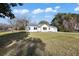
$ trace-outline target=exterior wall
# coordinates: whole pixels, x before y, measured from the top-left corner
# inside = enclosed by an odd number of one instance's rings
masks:
[[[30,32],[37,32],[38,31],[38,27],[37,30],[33,30],[35,29],[33,28],[37,26],[29,26],[27,27],[28,29],[27,31]],[[29,27],[30,29],[29,31]]]
[[[52,32],[57,32],[58,31],[56,27],[51,28],[53,27],[51,27],[49,31]]]
[[[42,33],[43,32],[48,32],[49,30],[49,26],[45,24],[43,25],[42,25],[40,29]],[[46,27],[47,29],[48,30],[43,30],[43,27]]]
[[[56,27],[52,27],[45,24],[40,27],[34,26],[27,26],[26,29],[28,32],[57,32],[57,28]],[[46,27],[47,29],[48,30],[43,30],[43,27]],[[37,30],[34,30],[34,27],[37,27]],[[30,27],[30,31],[29,29]]]

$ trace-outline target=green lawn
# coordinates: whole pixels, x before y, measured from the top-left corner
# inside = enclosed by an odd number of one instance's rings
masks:
[[[9,32],[0,32],[0,36],[8,33]]]
[[[33,37],[40,38],[46,45],[44,53],[44,55],[69,55],[67,56],[72,55],[79,55],[79,33],[63,32],[59,32],[55,33],[51,32],[37,32],[35,33],[30,33],[30,36]]]
[[[6,46],[10,45],[13,41],[18,40],[23,40],[25,36],[26,38],[28,33],[27,32],[27,35],[25,31],[17,31],[15,32],[0,32],[0,56],[4,55],[11,50],[15,48],[16,48],[16,44],[14,44],[10,47],[6,48]],[[15,52],[16,52],[16,51],[15,50]]]
[[[40,53],[42,55],[48,56],[47,55],[51,56],[55,55],[53,56],[71,56],[75,55],[73,56],[78,55],[79,57],[79,33],[77,32],[78,33],[68,32],[32,32],[32,34],[31,32],[29,36],[35,38],[33,37],[38,38],[40,38],[43,42],[44,44],[45,42],[45,50],[41,52],[41,51],[36,52],[39,54]],[[1,47],[0,52],[1,50],[0,55],[6,54],[6,51],[10,50],[8,49],[2,49]],[[3,36],[5,36],[5,34],[8,34],[12,32],[1,32],[0,35],[1,37],[0,38]],[[22,35],[24,34],[20,35],[22,36],[18,35],[20,36],[15,35],[17,37],[21,37],[21,36],[24,37]],[[14,36],[11,37],[16,38]],[[6,39],[8,38],[10,37],[6,37]],[[4,50],[5,50],[5,51],[4,52]]]

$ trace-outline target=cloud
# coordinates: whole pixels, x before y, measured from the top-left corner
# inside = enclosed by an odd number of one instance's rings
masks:
[[[60,8],[60,6],[57,6],[53,8],[50,7],[45,9],[45,12],[57,12]]]
[[[79,10],[79,3],[75,4],[77,5],[74,9],[74,11],[78,12]]]
[[[37,14],[45,12],[47,13],[48,12],[57,12],[60,8],[60,6],[57,6],[53,8],[49,7],[45,9],[43,9],[39,8],[32,11],[33,14]]]
[[[78,11],[79,11],[79,6],[78,6],[73,10]]]
[[[14,13],[18,13],[22,14],[29,13],[29,10],[27,9],[14,9],[13,11]]]
[[[56,11],[51,8],[47,8],[46,7],[45,12],[53,12],[54,10],[54,12]]]
[[[33,14],[38,14],[44,12],[44,10],[39,8],[32,11]]]
[[[56,6],[55,9],[60,9],[60,6]]]

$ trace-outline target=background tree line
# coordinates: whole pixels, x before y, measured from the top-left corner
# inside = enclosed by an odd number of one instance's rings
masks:
[[[51,23],[51,25],[53,25],[57,27],[59,31],[70,32],[79,31],[79,14],[75,14],[67,13],[58,13],[54,18]]]
[[[20,30],[25,30],[26,27],[28,23],[29,22],[25,19],[15,19],[13,20],[8,20],[8,24],[2,23],[0,23],[0,31],[7,31]]]

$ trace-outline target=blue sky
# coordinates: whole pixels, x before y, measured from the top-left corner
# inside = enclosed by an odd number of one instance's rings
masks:
[[[24,17],[29,18],[31,22],[37,22],[37,23],[42,20],[47,20],[45,21],[51,22],[54,17],[57,13],[79,13],[79,4],[77,3],[26,3],[24,4],[23,5],[23,6],[12,7],[12,11],[15,15],[17,18]],[[5,23],[8,21],[3,19],[3,18],[0,18],[1,19],[0,21],[1,23]]]

